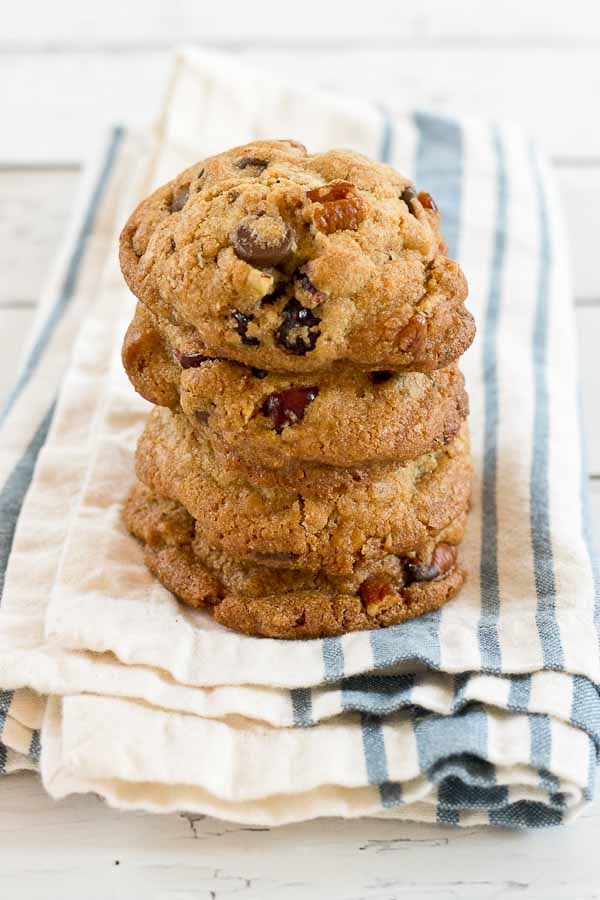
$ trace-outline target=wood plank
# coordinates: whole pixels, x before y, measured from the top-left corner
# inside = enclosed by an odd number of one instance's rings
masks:
[[[264,70],[305,85],[309,80],[340,91],[382,101],[390,105],[424,106],[443,112],[451,111],[516,120],[554,155],[566,157],[600,156],[600,125],[590,113],[600,92],[600,70],[595,49],[582,48],[576,53],[562,49],[414,50],[371,52],[336,51],[324,53],[315,48],[311,51],[247,50],[242,57]],[[3,101],[4,117],[12,126],[3,133],[0,162],[24,162],[81,161],[94,145],[99,129],[118,120],[133,127],[147,125],[154,119],[161,102],[171,55],[163,52],[85,53],[47,53],[4,54],[0,59],[0,84],[11,86]]]
[[[0,307],[0,332],[1,336],[0,353],[0,404],[4,399],[6,394],[12,386],[18,373],[22,349],[25,339],[32,324],[35,312],[34,308],[28,307],[9,309]]]
[[[587,455],[588,472],[600,480],[600,417],[598,413],[600,390],[600,367],[598,363],[598,349],[600,345],[600,305],[592,307],[579,307],[576,311],[576,317],[579,347],[579,367],[582,392],[583,413]]]
[[[575,295],[579,301],[600,301],[600,270],[598,266],[598,235],[600,235],[600,165],[567,165],[556,168],[562,199],[563,209],[567,222]]]
[[[241,894],[248,900],[304,900],[325,895],[330,900],[406,898],[412,900],[494,900],[515,895],[526,900],[584,900],[598,897],[596,849],[600,835],[600,809],[595,805],[574,827],[521,834],[497,830],[463,830],[371,819],[314,821],[275,829],[246,828],[200,816],[129,814],[110,809],[92,796],[72,797],[58,804],[48,799],[34,775],[10,776],[0,783],[0,891],[7,900],[47,900],[59,895],[63,900],[152,897],[166,900],[219,897]]]
[[[79,176],[78,170],[74,169],[57,171],[0,171],[0,270],[3,274],[0,283],[0,307],[35,303],[48,271],[65,231]]]
[[[295,44],[308,41],[315,45],[359,39],[361,46],[368,39],[393,40],[412,44],[445,41],[500,42],[549,42],[589,41],[600,38],[600,18],[598,6],[588,0],[573,0],[567,6],[558,0],[506,0],[501,4],[486,5],[484,14],[479,0],[465,0],[451,5],[444,0],[421,0],[417,8],[408,4],[390,3],[386,0],[372,0],[367,15],[352,15],[340,1],[323,3],[318,0],[304,0],[301,16],[275,0],[263,0],[260,6],[237,3],[234,15],[218,16],[210,5],[191,0],[179,0],[166,4],[160,0],[145,0],[141,15],[139,2],[123,3],[119,0],[106,0],[100,5],[83,4],[75,0],[56,0],[51,4],[35,4],[35,14],[30,1],[14,4],[3,24],[2,47],[53,48],[148,45],[167,47],[176,42],[216,43],[229,46],[249,41],[285,40]]]

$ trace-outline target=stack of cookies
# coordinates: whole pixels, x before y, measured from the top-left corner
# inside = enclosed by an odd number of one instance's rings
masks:
[[[134,388],[155,406],[137,446],[137,483],[124,508],[125,525],[144,544],[146,565],[184,604],[208,608],[220,623],[248,634],[287,638],[309,638],[391,625],[438,608],[458,592],[465,578],[457,557],[468,510],[471,472],[467,428],[468,398],[456,362],[474,338],[474,319],[464,306],[467,284],[457,263],[447,258],[435,201],[390,167],[342,149],[312,156],[295,141],[258,141],[195,164],[142,202],[127,222],[121,237],[121,269],[139,304],[124,341],[123,362]]]

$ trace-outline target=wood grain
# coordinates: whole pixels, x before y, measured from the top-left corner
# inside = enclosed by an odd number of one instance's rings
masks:
[[[0,171],[0,272],[0,307],[34,304],[64,233],[79,178],[78,169],[53,171],[17,169]]]
[[[396,106],[421,106],[444,112],[455,112],[515,120],[557,157],[600,157],[600,129],[590,119],[600,91],[600,71],[597,48],[583,46],[575,52],[566,48],[529,48],[411,49],[368,51],[339,50],[323,52],[316,46],[302,50],[252,49],[251,44],[241,48],[240,55],[264,70],[305,85],[308,81]],[[94,146],[100,129],[116,122],[125,122],[131,127],[147,126],[154,118],[161,101],[170,60],[169,54],[161,51],[44,52],[3,54],[0,58],[0,85],[11,85],[1,100],[5,118],[12,126],[4,131],[0,151],[0,163],[21,162],[82,161]]]
[[[504,900],[513,896],[536,900],[596,900],[599,896],[595,848],[600,838],[600,809],[590,809],[575,827],[532,833],[467,830],[370,820],[321,820],[270,830],[241,827],[207,818],[118,813],[89,795],[54,803],[46,796],[33,775],[6,778],[0,791],[0,890],[2,897],[18,900],[45,900],[58,896],[90,900],[145,898],[149,900],[215,900],[240,895],[249,900],[311,900],[320,896],[340,900]]]
[[[465,0],[451,4],[444,0],[421,0],[417,7],[383,0],[371,0],[368,15],[353,14],[341,0],[305,0],[297,15],[291,15],[277,0],[263,0],[259,5],[236,3],[231,15],[218,15],[210,5],[191,0],[176,0],[167,4],[160,0],[135,0],[126,4],[118,0],[103,0],[103,4],[83,4],[75,0],[54,0],[53,4],[22,2],[11,7],[10,28],[5,28],[0,43],[5,48],[54,48],[148,45],[167,47],[176,42],[199,42],[235,47],[241,42],[309,42],[317,46],[356,39],[364,46],[365,41],[435,44],[441,43],[500,42],[547,44],[589,43],[600,38],[600,21],[597,5],[589,0],[573,0],[567,5],[556,0],[506,0],[501,4],[487,4],[483,15],[480,0]]]

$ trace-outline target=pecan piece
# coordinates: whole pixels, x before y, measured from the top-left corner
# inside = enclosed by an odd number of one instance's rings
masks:
[[[397,341],[399,349],[404,352],[410,352],[414,359],[418,359],[422,353],[425,345],[427,334],[427,317],[422,313],[417,313],[412,316],[407,324],[402,328],[397,337]]]
[[[394,586],[387,577],[380,575],[374,575],[364,581],[361,585],[359,590],[362,602],[368,615],[373,616],[397,604],[401,599],[400,595]]]
[[[432,197],[428,192],[423,191],[418,193],[417,197],[423,207],[435,213],[438,211],[438,207]]]
[[[315,226],[319,231],[330,234],[340,230],[351,229],[355,231],[367,215],[367,208],[364,200],[353,183],[340,180],[307,191],[307,198],[316,205],[313,211],[313,221]]]

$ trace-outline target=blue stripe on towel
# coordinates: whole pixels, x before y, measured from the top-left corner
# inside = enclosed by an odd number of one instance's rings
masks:
[[[31,759],[35,762],[39,762],[41,753],[40,732],[41,730],[37,729],[33,731],[29,751],[29,755]]]
[[[36,462],[40,451],[46,440],[47,434],[54,414],[55,404],[53,403],[41,423],[28,446],[6,481],[0,493],[0,604],[3,591],[8,561],[12,546],[17,523],[25,495],[30,485]]]
[[[534,193],[538,209],[539,232],[540,240],[536,306],[532,345],[535,389],[535,405],[533,429],[533,451],[530,476],[530,517],[534,572],[537,600],[536,618],[542,649],[545,668],[558,669],[564,665],[564,658],[556,616],[556,589],[550,519],[549,460],[549,399],[547,377],[547,353],[550,305],[550,282],[553,254],[545,192],[538,157],[531,148],[530,159]]]
[[[336,637],[322,639],[322,650],[324,670],[324,682],[332,682],[340,680],[344,675],[344,653],[341,638]]]
[[[481,613],[478,632],[482,669],[497,673],[501,671],[501,654],[497,630],[497,623],[500,607],[498,561],[497,468],[498,460],[497,437],[499,410],[499,398],[497,348],[498,327],[502,297],[506,251],[508,204],[508,182],[504,147],[498,128],[493,128],[492,139],[496,169],[496,201],[494,239],[488,295],[483,326],[484,440],[483,450],[481,551],[480,572],[481,594]]]
[[[383,676],[375,674],[363,674],[344,679],[342,686],[342,705],[344,709],[369,714],[373,716],[387,716],[412,704],[412,691],[415,681],[415,676],[411,674],[388,676]]]
[[[364,753],[368,782],[379,787],[381,803],[384,808],[388,808],[402,804],[402,786],[398,783],[389,781],[387,761],[382,723],[380,718],[371,716],[364,713],[361,717],[361,727]]]
[[[512,676],[510,682],[510,687],[508,701],[508,708],[515,711],[525,712],[528,710],[531,692],[531,675],[522,675]]]
[[[73,251],[69,259],[63,283],[54,305],[30,352],[17,380],[0,412],[0,426],[3,423],[40,362],[47,344],[55,328],[74,295],[81,263],[90,237],[92,233],[98,208],[124,136],[124,129],[118,127],[113,130],[100,173],[82,222]]]
[[[294,725],[300,727],[307,727],[313,725],[312,710],[312,693],[309,687],[290,690]]]

